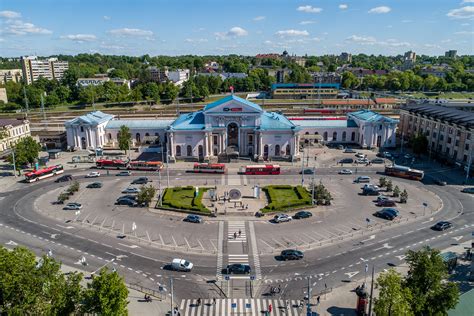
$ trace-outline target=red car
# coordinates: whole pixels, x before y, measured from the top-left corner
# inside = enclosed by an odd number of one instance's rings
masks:
[[[392,200],[381,200],[376,203],[377,206],[384,207],[391,207],[396,206],[396,202]]]

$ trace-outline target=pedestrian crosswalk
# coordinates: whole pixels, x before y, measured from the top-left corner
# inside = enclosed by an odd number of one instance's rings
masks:
[[[247,241],[245,226],[245,222],[241,221],[231,221],[233,222],[228,222],[228,242],[231,243],[246,243]]]
[[[306,315],[306,308],[300,305],[300,300],[268,299],[251,299],[237,298],[235,299],[215,299],[215,303],[213,299],[202,299],[200,306],[197,299],[185,299],[181,300],[179,308],[181,316],[233,316],[237,315],[256,316],[264,315],[264,313],[271,310],[269,315],[274,316],[301,316]]]

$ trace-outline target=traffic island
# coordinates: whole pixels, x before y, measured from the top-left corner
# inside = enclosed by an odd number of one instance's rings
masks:
[[[180,187],[166,188],[163,195],[161,205],[159,200],[155,208],[161,209],[183,212],[193,213],[205,215],[211,215],[211,211],[207,207],[202,204],[202,199],[205,192],[209,190],[209,188],[188,186],[184,187]]]
[[[301,185],[296,186],[286,185],[272,185],[261,188],[264,191],[269,202],[265,207],[259,211],[263,213],[284,212],[292,211],[310,206],[312,206],[311,193]]]

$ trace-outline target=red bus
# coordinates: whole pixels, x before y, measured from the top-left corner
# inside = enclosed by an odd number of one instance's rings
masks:
[[[64,172],[63,166],[61,165],[57,165],[55,166],[51,166],[46,168],[33,171],[25,174],[25,181],[31,183],[43,179],[54,176],[55,175],[60,174]]]
[[[385,173],[386,175],[398,177],[405,178],[412,180],[422,180],[424,176],[424,172],[420,170],[412,169],[405,166],[394,165],[390,166],[386,166],[385,169]]]
[[[96,161],[96,167],[102,169],[127,169],[129,164],[128,161],[118,160],[111,160],[105,159],[101,159]]]
[[[128,166],[128,169],[133,170],[152,171],[160,171],[163,167],[163,163],[159,161],[131,161]]]
[[[264,165],[247,165],[245,168],[244,174],[249,175],[276,175],[280,174],[280,165],[266,164]]]
[[[218,173],[222,174],[226,172],[226,169],[225,164],[219,164],[201,163],[195,163],[193,168],[193,172],[196,173]]]

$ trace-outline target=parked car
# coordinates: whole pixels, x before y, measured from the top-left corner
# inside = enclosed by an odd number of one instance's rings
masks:
[[[338,145],[337,149],[338,148],[340,150],[344,150],[344,146],[342,145]]]
[[[361,176],[357,177],[354,181],[356,183],[369,183],[371,180],[371,178],[367,176]]]
[[[384,208],[374,213],[374,216],[378,216],[377,217],[389,220],[392,220],[399,216],[399,212],[397,209],[391,208]]]
[[[442,231],[449,229],[453,227],[453,224],[451,222],[447,221],[441,221],[435,224],[435,225],[431,227],[433,230]]]
[[[361,153],[357,153],[356,152],[355,157],[360,158],[364,158],[367,156],[365,154]]]
[[[355,153],[355,151],[351,148],[346,148],[344,151],[344,153]]]
[[[138,203],[134,200],[123,198],[124,199],[119,199],[114,203],[117,205],[126,205],[131,207],[135,207],[138,206]]]
[[[374,196],[378,196],[379,195],[379,191],[371,187],[366,187],[368,188],[364,188],[362,192],[362,195]]]
[[[146,177],[140,177],[136,179],[131,182],[131,184],[148,184],[146,183],[151,182],[151,180],[150,180]]]
[[[406,159],[412,159],[413,157],[413,156],[409,154],[405,154],[404,157]]]
[[[338,173],[342,175],[349,175],[353,173],[352,170],[348,169],[343,169],[338,172]]]
[[[359,158],[361,159],[357,159],[356,162],[358,164],[368,164],[369,162],[370,161],[366,158]]]
[[[380,192],[380,187],[376,185],[368,183],[369,184],[365,184],[362,188],[362,190],[367,189],[372,189],[378,192],[379,190]]]
[[[385,163],[385,160],[381,158],[375,158],[370,161],[372,164],[381,164]]]
[[[70,203],[66,204],[63,208],[65,210],[78,210],[82,209],[82,205],[79,203]]]
[[[466,193],[474,194],[474,187],[469,187],[467,188],[463,188],[461,191],[461,192]]]
[[[392,200],[388,199],[383,200],[379,201],[376,204],[376,206],[383,207],[391,207],[396,206],[396,202]]]
[[[135,195],[122,195],[124,196],[120,196],[117,200],[124,199],[129,199],[135,201],[137,200],[137,196]]]
[[[88,188],[102,188],[102,186],[103,186],[101,182],[94,182],[89,184],[85,187]]]
[[[312,213],[308,211],[300,211],[296,213],[293,217],[295,219],[300,219],[312,217]]]
[[[434,180],[435,184],[442,186],[446,186],[447,184],[447,182],[439,179],[436,179]]]
[[[310,174],[310,175],[314,174],[314,173],[313,169],[307,168],[308,169],[304,169],[304,170],[299,172],[299,174]]]
[[[84,177],[88,178],[92,178],[99,177],[101,175],[100,172],[94,171],[92,172],[91,172]]]
[[[55,180],[56,183],[65,182],[72,181],[73,178],[72,175],[64,175],[60,177]]]
[[[184,259],[180,259],[176,258],[172,260],[171,265],[171,269],[176,271],[189,272],[191,271],[193,267],[193,263],[190,262]]]
[[[131,171],[122,171],[118,173],[117,172],[116,176],[129,176],[131,175]]]
[[[389,200],[390,198],[386,196],[382,195],[378,195],[380,196],[377,196],[376,202],[384,201],[385,200]]]
[[[199,215],[189,214],[183,220],[183,221],[193,223],[202,223],[202,219]]]
[[[273,220],[275,223],[288,222],[292,220],[292,217],[286,214],[278,214],[274,216]]]
[[[281,251],[280,258],[283,260],[298,260],[303,259],[304,255],[301,251],[293,249],[289,249]]]
[[[340,165],[341,164],[348,163],[352,163],[355,161],[351,158],[346,158],[339,160]]]
[[[227,265],[226,269],[226,273],[229,274],[250,274],[251,270],[250,266],[242,264],[236,263],[234,264]]]
[[[129,188],[131,187],[125,189],[121,192],[123,193],[128,194],[135,194],[139,193],[139,189],[137,188]]]

